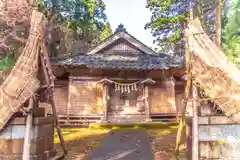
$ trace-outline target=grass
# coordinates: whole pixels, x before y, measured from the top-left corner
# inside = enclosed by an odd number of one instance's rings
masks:
[[[176,124],[172,125],[170,125],[164,128],[158,128],[152,129],[148,129],[148,133],[150,134],[154,134],[156,136],[165,136],[177,131],[178,125]]]
[[[172,126],[173,127],[177,126],[179,124],[176,122],[165,122],[167,123],[161,122],[163,123],[150,123],[134,124],[120,124],[116,125],[110,124],[92,124],[88,127],[91,129],[111,129],[109,130],[118,129],[135,129],[139,128],[148,129],[166,129]]]
[[[105,134],[109,132],[109,130],[105,129],[93,129],[95,130],[88,128],[62,128],[61,130],[64,137],[65,142],[78,140],[81,139],[91,136],[95,136]],[[54,143],[56,144],[60,143],[57,133],[55,131],[54,139]]]

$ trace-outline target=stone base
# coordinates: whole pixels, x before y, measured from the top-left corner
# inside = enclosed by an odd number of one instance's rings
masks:
[[[144,115],[113,115],[115,116],[111,115],[109,117],[109,122],[112,124],[135,124],[142,123],[146,123],[146,116]]]
[[[147,122],[145,123],[152,122],[152,119],[151,118],[147,118],[145,121]]]
[[[54,150],[50,151],[46,151],[46,152],[42,154],[30,155],[30,159],[28,160],[51,160],[49,159],[55,156],[56,156],[56,151]],[[13,155],[14,154],[10,155],[7,155],[8,154],[4,155],[0,155],[0,160],[22,160],[22,155],[17,154]]]
[[[33,125],[30,134],[31,141],[30,144],[30,160],[47,160],[51,158],[49,157],[55,156],[54,145],[54,126],[53,122],[54,122],[52,117],[34,117],[33,120]],[[21,160],[22,158],[24,141],[25,135],[26,121],[26,117],[15,117],[9,124],[1,133],[0,131],[0,159],[3,160]]]

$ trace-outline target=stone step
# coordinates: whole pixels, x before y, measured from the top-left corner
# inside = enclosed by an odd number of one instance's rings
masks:
[[[115,116],[110,115],[109,114],[108,119],[110,123],[114,123],[119,124],[119,123],[124,124],[124,123],[129,124],[138,123],[142,123],[146,122],[147,118],[147,116],[145,115],[113,115]]]

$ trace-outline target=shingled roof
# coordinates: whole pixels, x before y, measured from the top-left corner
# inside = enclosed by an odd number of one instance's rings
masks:
[[[52,59],[53,64],[63,66],[86,66],[90,68],[100,68],[123,69],[165,69],[177,67],[184,67],[184,62],[182,58],[161,53],[157,53],[142,43],[134,37],[127,32],[123,25],[119,25],[115,33],[103,41],[98,45],[87,53],[81,54],[73,54],[75,55],[70,54],[59,57]]]

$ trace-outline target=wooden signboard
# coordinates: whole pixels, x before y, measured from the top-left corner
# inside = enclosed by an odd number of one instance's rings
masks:
[[[240,124],[224,124],[220,125],[214,124],[216,125],[199,125],[199,141],[222,141],[239,141],[240,143]]]
[[[199,125],[199,130],[198,128],[199,137],[198,135],[199,140],[200,152],[200,156],[201,158],[212,159],[229,159],[236,160],[240,159],[240,149],[239,151],[240,145],[240,124],[214,124],[210,125]]]

